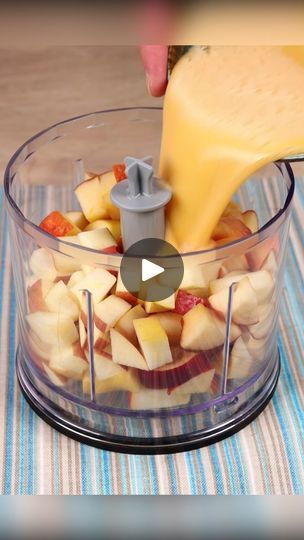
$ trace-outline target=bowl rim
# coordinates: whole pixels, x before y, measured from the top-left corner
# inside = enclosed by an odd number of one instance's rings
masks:
[[[11,168],[28,145],[53,129],[91,116],[130,111],[162,111],[163,107],[149,106],[140,106],[136,107],[125,107],[105,109],[79,115],[58,122],[38,132],[24,142],[12,155],[5,169],[4,176],[4,191],[7,211],[15,223],[35,240],[37,244],[70,256],[100,265],[109,265],[117,268],[124,254],[108,254],[89,248],[61,240],[48,233],[24,216],[11,195],[10,190],[15,174],[11,175]],[[243,253],[249,250],[266,238],[272,235],[280,226],[290,211],[295,188],[295,179],[290,163],[304,161],[304,153],[270,162],[268,164],[275,163],[284,178],[284,174],[281,169],[281,164],[285,165],[287,174],[290,184],[284,205],[273,217],[256,232],[248,236],[215,248],[181,253],[182,257],[195,258],[196,263],[204,263]],[[23,160],[23,162],[34,153],[30,152]]]

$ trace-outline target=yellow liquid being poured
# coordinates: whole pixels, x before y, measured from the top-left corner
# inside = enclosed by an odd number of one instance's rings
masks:
[[[167,88],[164,105],[163,130],[160,164],[160,175],[170,184],[173,191],[173,198],[167,209],[167,223],[166,238],[181,251],[197,250],[207,247],[213,230],[235,191],[252,173],[271,161],[304,151],[304,47],[212,47],[208,48],[194,47],[175,66]]]

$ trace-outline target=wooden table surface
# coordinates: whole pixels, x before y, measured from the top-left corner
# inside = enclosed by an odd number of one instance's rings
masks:
[[[128,46],[116,46],[84,47],[52,47],[34,50],[9,49],[0,49],[0,177],[2,182],[4,169],[10,156],[26,139],[50,125],[66,118],[106,108],[137,105],[157,105],[161,101],[150,97],[146,90],[144,73],[137,48]]]

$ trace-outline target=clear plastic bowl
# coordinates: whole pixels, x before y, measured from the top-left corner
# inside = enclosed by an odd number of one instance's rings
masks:
[[[9,216],[12,251],[12,265],[16,289],[20,342],[16,357],[18,378],[24,394],[35,410],[49,423],[70,436],[93,445],[122,452],[159,453],[184,450],[212,443],[238,430],[258,415],[272,396],[279,375],[279,359],[276,334],[294,180],[289,161],[274,162],[262,169],[244,183],[235,196],[243,211],[254,209],[258,215],[260,227],[257,233],[214,250],[183,254],[183,262],[188,271],[201,276],[199,284],[201,297],[207,297],[210,282],[231,272],[246,277],[243,294],[238,286],[239,276],[226,285],[225,294],[220,300],[222,312],[212,310],[206,300],[194,315],[183,318],[183,349],[180,344],[181,321],[171,319],[171,331],[166,326],[173,362],[159,369],[147,371],[123,367],[113,363],[108,327],[102,335],[96,327],[95,307],[84,317],[81,303],[73,320],[54,305],[52,314],[46,311],[45,294],[60,279],[65,285],[79,271],[91,272],[93,268],[106,270],[113,279],[110,292],[114,295],[121,259],[120,254],[106,254],[58,240],[39,228],[40,221],[53,210],[64,212],[80,209],[72,189],[83,180],[84,171],[104,172],[127,155],[139,156],[152,155],[157,171],[163,111],[154,107],[103,111],[64,121],[38,134],[22,145],[9,162],[5,174],[5,193]],[[249,310],[247,292],[255,290],[256,298]],[[129,332],[128,337],[138,349],[137,336]]]

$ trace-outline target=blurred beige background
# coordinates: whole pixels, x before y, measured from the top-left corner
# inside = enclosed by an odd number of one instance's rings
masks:
[[[98,47],[62,46],[25,50],[0,48],[0,177],[2,182],[4,169],[8,160],[15,150],[30,136],[54,123],[66,118],[105,108],[138,105],[159,105],[160,101],[150,97],[147,93],[144,74],[137,48],[130,46],[104,46]]]

